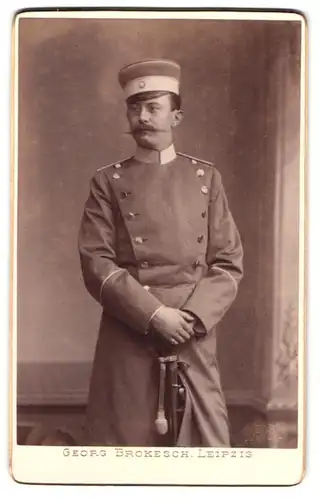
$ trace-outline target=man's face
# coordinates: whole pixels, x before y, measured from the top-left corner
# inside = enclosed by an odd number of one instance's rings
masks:
[[[172,110],[171,98],[168,94],[157,97],[134,102],[127,104],[127,116],[130,126],[131,132],[138,145],[147,148],[160,150],[170,145],[172,141],[172,128],[180,122],[180,117],[181,111],[176,110]]]

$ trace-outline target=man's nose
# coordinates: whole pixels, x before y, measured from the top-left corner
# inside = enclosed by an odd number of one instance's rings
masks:
[[[139,119],[140,123],[147,123],[149,119],[149,114],[147,110],[143,108],[140,111]]]

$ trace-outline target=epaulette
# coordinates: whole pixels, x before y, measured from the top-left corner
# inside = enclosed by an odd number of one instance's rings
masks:
[[[107,168],[113,167],[117,167],[115,166],[120,165],[120,167],[122,163],[127,160],[131,158],[133,156],[130,156],[126,158],[119,161],[114,162],[99,168],[100,169],[97,169],[98,172]]]
[[[203,160],[192,156],[184,153],[178,152],[177,151],[177,155],[187,158],[196,163],[202,163],[210,166],[214,166],[214,164],[213,163],[206,160]]]

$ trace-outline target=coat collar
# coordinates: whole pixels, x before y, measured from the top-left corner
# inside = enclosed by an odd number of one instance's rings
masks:
[[[144,148],[137,146],[134,158],[139,161],[146,163],[154,163],[165,164],[175,159],[176,155],[175,148],[172,143],[169,147],[161,151],[150,149]]]

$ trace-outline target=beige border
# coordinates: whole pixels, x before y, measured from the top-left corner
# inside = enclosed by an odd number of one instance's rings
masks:
[[[52,12],[23,12],[14,19],[12,53],[13,57],[12,74],[13,87],[12,106],[12,242],[11,274],[12,278],[11,313],[11,352],[10,459],[11,473],[16,481],[31,483],[95,484],[153,484],[254,485],[289,485],[299,483],[305,474],[305,428],[306,388],[305,371],[306,342],[305,338],[306,322],[306,277],[305,234],[307,225],[305,204],[306,200],[306,173],[307,67],[306,60],[307,54],[306,21],[303,16],[297,13],[249,12],[214,12],[210,11],[194,12],[116,11],[76,11]],[[17,100],[18,80],[17,70],[18,52],[18,27],[20,18],[70,18],[191,19],[206,19],[296,21],[301,23],[302,29],[301,89],[300,178],[300,236],[299,247],[300,251],[299,272],[300,284],[299,305],[299,395],[298,448],[293,450],[277,449],[234,449],[216,450],[208,448],[170,449],[148,449],[154,458],[128,458],[117,456],[116,448],[75,448],[79,456],[64,456],[64,448],[56,447],[35,447],[15,445],[16,439],[16,299],[17,211],[18,190],[17,185],[18,171],[17,134],[18,112]],[[125,450],[138,453],[145,453],[143,448],[129,448]],[[169,453],[170,458],[158,457],[154,453],[164,454]],[[184,457],[186,453],[190,454],[188,459]],[[92,451],[96,456],[88,456]],[[205,458],[201,455],[207,454],[211,455]],[[181,453],[179,459],[174,455]]]
[[[295,13],[259,12],[243,12],[211,11],[205,10],[200,12],[184,11],[186,12],[178,11],[174,12],[164,11],[123,11],[119,10],[107,11],[71,11],[59,12],[55,11],[49,12],[26,12],[19,14],[19,18],[74,18],[97,19],[95,18],[115,19],[119,18],[126,19],[199,19],[234,20],[257,20],[290,21],[302,21],[302,15]]]
[[[12,466],[15,445],[16,441],[16,423],[17,419],[16,412],[17,385],[16,378],[17,352],[16,350],[17,336],[17,325],[16,321],[17,305],[16,297],[17,275],[17,228],[18,176],[18,104],[17,100],[18,92],[18,24],[17,19],[12,28],[12,70],[11,81],[12,85],[11,106],[11,204],[11,224],[12,228],[11,235],[11,281],[10,285],[11,289],[10,300],[10,329],[11,333],[10,340],[10,348],[11,352],[10,365],[10,390],[11,394],[10,409],[10,427],[9,440],[11,452],[10,461],[10,467],[13,473],[13,464]]]

